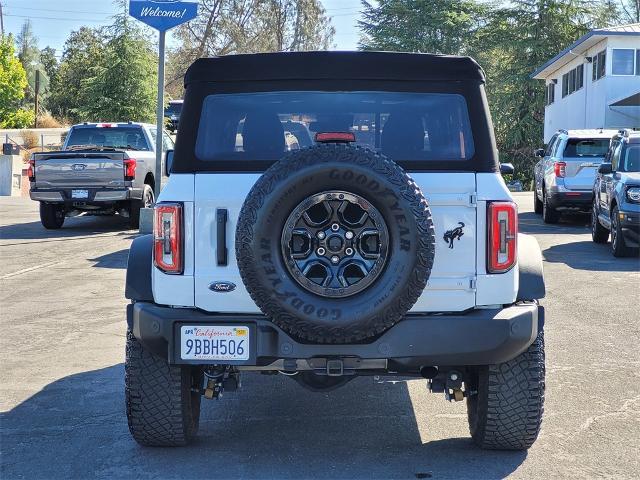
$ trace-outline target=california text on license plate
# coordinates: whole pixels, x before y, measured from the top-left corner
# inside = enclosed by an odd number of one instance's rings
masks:
[[[72,198],[84,199],[88,198],[88,190],[72,190]]]
[[[181,326],[180,340],[181,344],[181,359],[186,360],[248,360],[250,352],[250,329],[246,326]]]

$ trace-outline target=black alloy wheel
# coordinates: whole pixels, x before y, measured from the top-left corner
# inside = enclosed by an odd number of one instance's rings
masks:
[[[382,272],[387,258],[389,241],[387,226],[381,214],[370,202],[356,194],[340,191],[329,191],[317,194],[307,198],[294,209],[286,221],[282,236],[282,250],[286,265],[293,278],[304,288],[323,297],[343,298],[360,292],[372,283]]]

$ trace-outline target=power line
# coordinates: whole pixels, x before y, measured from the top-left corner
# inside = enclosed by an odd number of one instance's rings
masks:
[[[37,11],[50,12],[71,13],[92,14],[96,14],[113,15],[115,12],[107,12],[87,11],[69,10],[47,9],[43,8],[23,7],[19,7],[11,5],[4,5],[7,7],[18,10],[24,10]]]
[[[97,20],[98,19],[75,18],[65,18],[55,17],[33,16],[29,16],[10,14],[4,14],[4,16],[11,17],[31,19],[41,19],[59,21],[81,21],[97,23],[102,23],[107,21],[107,19]]]

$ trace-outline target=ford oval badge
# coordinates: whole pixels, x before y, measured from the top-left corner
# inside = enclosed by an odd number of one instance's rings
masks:
[[[218,282],[214,282],[209,285],[209,289],[214,292],[223,293],[230,292],[234,290],[235,290],[236,286],[234,283],[225,281],[216,281]]]

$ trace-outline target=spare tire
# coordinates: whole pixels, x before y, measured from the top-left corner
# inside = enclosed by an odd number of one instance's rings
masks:
[[[265,172],[252,188],[241,209],[236,232],[236,255],[242,280],[255,303],[275,324],[297,339],[322,343],[348,343],[365,340],[381,333],[400,320],[418,299],[427,283],[434,260],[435,236],[429,207],[418,186],[396,163],[368,149],[341,144],[325,144],[289,153]]]

